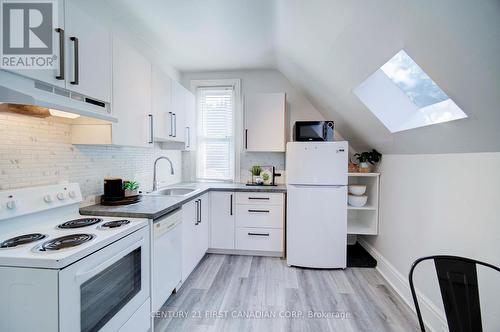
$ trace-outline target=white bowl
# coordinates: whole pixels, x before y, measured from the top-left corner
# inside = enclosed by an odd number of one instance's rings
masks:
[[[348,189],[350,194],[359,196],[363,195],[366,191],[366,185],[362,185],[354,184],[353,185],[349,185]]]
[[[355,195],[348,195],[348,203],[350,206],[357,207],[362,207],[366,205],[368,197],[367,195],[359,195],[361,196]]]

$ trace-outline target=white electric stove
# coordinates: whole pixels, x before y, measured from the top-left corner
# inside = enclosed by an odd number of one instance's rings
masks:
[[[148,220],[139,218],[119,218],[79,215],[78,211],[82,197],[78,183],[71,183],[0,191],[0,281],[0,293],[2,297],[0,304],[0,331],[25,331],[30,330],[53,331],[147,331],[150,327],[149,309],[150,305],[150,236]]]

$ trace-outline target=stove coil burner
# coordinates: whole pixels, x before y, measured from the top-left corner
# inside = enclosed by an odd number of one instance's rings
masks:
[[[107,222],[101,225],[102,228],[117,228],[123,226],[121,225],[126,225],[130,223],[130,222],[131,221],[123,219],[125,220],[116,220]]]
[[[4,241],[0,243],[0,248],[13,248],[22,245],[27,244],[41,240],[47,237],[45,235],[38,233],[32,233],[30,234],[26,234],[11,238]]]
[[[58,228],[63,229],[71,229],[84,227],[96,224],[97,223],[102,222],[103,220],[99,218],[79,218],[81,219],[76,219],[65,222],[57,226]]]
[[[49,240],[40,245],[38,251],[54,251],[74,247],[85,243],[92,240],[95,236],[91,234],[73,234],[67,235]]]

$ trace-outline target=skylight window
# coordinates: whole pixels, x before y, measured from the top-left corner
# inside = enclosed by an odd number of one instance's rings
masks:
[[[353,91],[360,99],[392,133],[464,118],[468,116],[446,94],[415,62],[405,51],[401,50],[378,70],[358,86]]]

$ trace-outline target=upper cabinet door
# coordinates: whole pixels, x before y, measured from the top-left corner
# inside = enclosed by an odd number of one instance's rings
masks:
[[[247,151],[268,152],[285,152],[285,93],[267,93],[265,94],[251,94],[245,96],[245,120],[244,143],[244,147]]]
[[[185,150],[188,151],[195,151],[196,149],[197,134],[196,117],[196,99],[194,95],[189,91],[186,92],[185,99]]]
[[[154,135],[155,141],[168,141],[172,139],[174,132],[173,122],[172,121],[173,117],[171,111],[172,105],[172,80],[157,67],[153,67],[152,78],[152,106],[154,129]]]
[[[145,147],[152,146],[153,140],[151,109],[151,63],[133,48],[124,42],[117,38],[113,38],[113,97],[112,110],[114,115],[118,118],[118,123],[113,123],[112,138],[114,144],[121,145]]]
[[[65,63],[62,59],[65,57],[64,48],[60,49],[60,40],[64,46],[66,42],[65,37],[64,2],[63,0],[59,0],[54,3],[57,4],[57,20],[54,20],[54,30],[52,31],[53,39],[52,45],[56,56],[55,65],[54,69],[32,69],[9,70],[10,71],[20,75],[28,77],[60,87],[65,88],[65,68],[60,66]]]
[[[173,125],[174,129],[174,135],[173,140],[179,142],[184,142],[185,130],[185,103],[186,99],[185,96],[187,90],[179,83],[173,80],[172,89],[172,109],[171,107]]]
[[[75,5],[76,1],[66,1],[65,10],[66,34],[66,88],[98,100],[111,103],[112,83],[112,42],[110,31],[101,25],[97,20]]]

